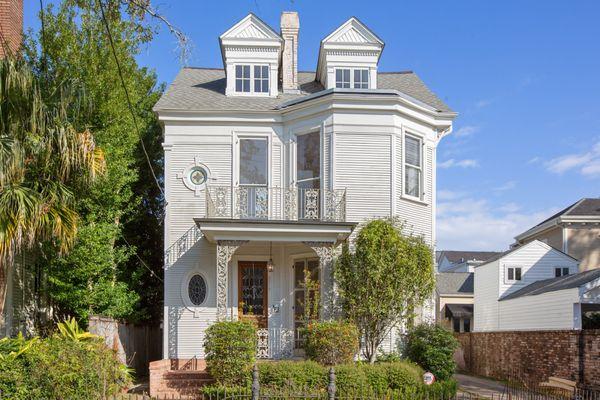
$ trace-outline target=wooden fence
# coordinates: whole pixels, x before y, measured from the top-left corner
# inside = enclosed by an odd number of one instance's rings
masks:
[[[91,316],[89,322],[89,331],[94,334],[103,337],[107,345],[117,351],[119,357],[123,363],[134,369],[137,377],[147,376],[149,372],[149,362],[162,359],[162,330],[159,325],[134,324],[122,323],[110,318],[99,316]]]

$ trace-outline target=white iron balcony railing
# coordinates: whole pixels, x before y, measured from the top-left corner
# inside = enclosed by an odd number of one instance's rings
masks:
[[[260,220],[308,221],[345,222],[346,214],[346,189],[330,190],[308,189],[293,187],[288,188],[255,186],[240,186],[236,187],[224,186],[209,186],[207,190],[206,205],[207,218],[255,219]]]

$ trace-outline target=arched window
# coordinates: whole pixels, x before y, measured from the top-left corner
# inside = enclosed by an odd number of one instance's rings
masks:
[[[207,293],[207,287],[206,282],[202,275],[198,274],[193,274],[189,280],[188,285],[188,296],[190,301],[192,305],[197,306],[201,305],[205,301]]]

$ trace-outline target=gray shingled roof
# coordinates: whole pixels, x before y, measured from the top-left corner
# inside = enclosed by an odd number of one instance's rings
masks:
[[[484,261],[500,253],[499,252],[485,251],[462,251],[442,250],[438,256],[440,261],[442,257],[446,257],[451,263],[461,263],[467,261]]]
[[[436,290],[439,295],[466,295],[474,293],[474,273],[446,272],[448,273],[440,273],[436,275]]]
[[[572,204],[555,214],[544,220],[532,228],[532,229],[556,218],[562,216],[600,216],[600,198],[583,198]]]
[[[593,280],[600,278],[600,269],[596,269],[575,274],[548,279],[535,282],[500,299],[500,301],[535,295],[556,291],[568,289],[577,288]]]
[[[281,94],[275,98],[263,97],[253,97],[225,96],[226,81],[224,69],[196,68],[187,67],[182,69],[154,107],[154,111],[165,110],[202,111],[266,111],[273,110],[287,102],[301,99],[310,95],[324,90],[323,86],[315,80],[315,72],[298,72],[298,78],[301,94]],[[395,90],[426,104],[441,112],[452,112],[449,107],[427,88],[427,87],[414,72],[382,73],[378,73],[378,89]]]

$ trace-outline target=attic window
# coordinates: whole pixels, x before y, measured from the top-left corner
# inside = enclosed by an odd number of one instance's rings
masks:
[[[255,94],[269,93],[269,65],[235,65],[235,89],[236,93],[257,93]]]
[[[369,89],[369,70],[364,68],[358,68],[354,69],[346,68],[339,68],[335,70],[336,84],[335,88],[344,88],[365,89]]]

